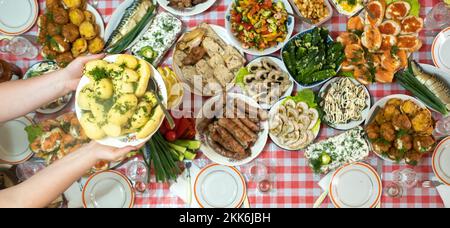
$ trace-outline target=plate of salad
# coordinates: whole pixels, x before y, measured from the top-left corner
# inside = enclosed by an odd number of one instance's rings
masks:
[[[293,34],[295,19],[288,14],[293,14],[293,10],[288,1],[289,0],[234,0],[226,12],[225,19],[225,26],[230,37],[234,45],[245,53],[258,56],[271,54],[281,49]]]

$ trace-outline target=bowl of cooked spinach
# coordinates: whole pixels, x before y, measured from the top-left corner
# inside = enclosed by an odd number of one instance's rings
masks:
[[[301,32],[291,38],[282,50],[282,58],[284,63],[290,74],[300,86],[308,88],[316,87],[324,83],[336,75],[340,68],[345,58],[344,53],[344,48],[341,43],[333,41],[329,33],[328,29],[321,27],[316,27],[311,29]]]

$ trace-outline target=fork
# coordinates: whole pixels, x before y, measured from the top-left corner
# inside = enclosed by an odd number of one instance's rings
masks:
[[[426,180],[428,181],[423,181],[422,183],[422,187],[425,188],[430,188],[437,187],[441,185],[442,185],[442,183],[438,181],[434,181]]]
[[[185,161],[186,173],[186,177],[188,184],[188,204],[190,208],[192,205],[192,189],[191,176],[191,172],[192,162],[188,161]]]

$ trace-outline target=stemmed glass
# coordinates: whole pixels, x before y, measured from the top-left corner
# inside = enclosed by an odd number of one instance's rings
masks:
[[[146,191],[147,187],[146,182],[148,173],[147,171],[147,167],[145,163],[141,161],[132,161],[128,166],[127,171],[127,175],[130,180],[134,183],[134,187],[137,192],[143,193]]]
[[[429,31],[427,31],[427,35],[435,36],[438,33],[443,29],[449,26],[450,26],[450,3],[446,2],[440,2],[437,4],[428,12],[424,21],[424,28]]]
[[[271,179],[270,171],[268,166],[264,163],[260,161],[256,161],[248,168],[247,173],[249,180],[257,183],[257,187],[258,191],[262,193],[266,193],[270,192],[273,188],[273,182]]]
[[[416,186],[420,179],[420,178],[417,172],[410,168],[404,168],[406,169],[397,170],[392,173],[393,177],[393,182],[387,184],[386,189],[386,193],[389,197],[398,198],[402,197],[404,192],[408,189],[412,188]]]
[[[6,38],[0,39],[0,52],[7,53],[9,53],[18,57],[26,58],[29,59],[33,59],[37,57],[39,53],[39,51],[37,47],[32,44],[29,40],[25,38],[20,36],[17,36],[9,40],[9,39]]]

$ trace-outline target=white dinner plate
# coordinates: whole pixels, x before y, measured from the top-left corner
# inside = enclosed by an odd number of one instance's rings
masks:
[[[280,143],[279,138],[269,132],[269,136],[274,143],[279,147],[286,150],[293,151],[297,151],[305,148],[313,143],[314,142],[312,142],[305,147],[303,148],[290,148]],[[269,129],[270,127],[270,121],[272,118],[273,117],[278,114],[278,109],[280,106],[287,98],[283,99],[282,99],[275,104],[270,110],[269,113]],[[320,131],[321,121],[321,120],[319,117],[318,122],[314,128],[313,127],[312,131],[314,134],[314,138],[315,140],[318,136]]]
[[[364,163],[358,162],[352,164],[346,165],[338,169],[333,175],[329,188],[329,192],[330,198],[334,206],[338,208],[373,208],[380,202],[382,191],[382,184],[381,179],[375,170],[375,169]]]
[[[362,112],[362,116],[361,120],[357,121],[352,121],[348,123],[344,124],[331,124],[324,121],[327,125],[338,130],[349,130],[354,128],[362,124],[366,119],[369,114],[369,113],[371,106],[371,97],[370,93],[366,87],[356,80],[352,78],[348,78],[356,85],[361,85],[363,86],[367,96],[366,103],[366,107]],[[321,98],[323,94],[328,91],[328,90],[332,83],[334,83],[339,80],[343,78],[340,77],[334,77],[323,85],[319,91],[319,95]]]
[[[103,145],[121,148],[128,146],[137,146],[143,143],[148,141],[159,128],[163,124],[164,116],[159,122],[157,127],[154,132],[144,139],[136,139],[137,132],[127,134],[123,136],[117,137],[109,137],[109,136],[97,141],[99,143]],[[155,80],[159,88],[161,95],[163,99],[162,100],[163,104],[167,106],[168,96],[166,87],[163,79],[159,72],[149,63],[152,71],[152,76]],[[81,119],[83,112],[78,104],[78,98],[81,91],[86,85],[90,83],[90,79],[86,76],[83,76],[80,81],[75,94],[75,109],[77,116],[78,120],[82,120]],[[103,59],[110,63],[114,63],[119,55],[112,55],[107,57]],[[139,59],[138,57],[135,58]]]
[[[8,35],[18,35],[22,34],[26,32],[33,27],[38,18],[39,10],[39,5],[37,0],[0,0],[0,33]]]
[[[440,142],[436,148],[432,157],[432,167],[435,174],[437,178],[445,184],[450,186],[450,137],[446,138]]]
[[[291,77],[286,68],[286,67],[280,58],[275,57],[271,56],[263,56],[265,57],[260,57],[256,58],[247,64],[246,66],[247,68],[250,64],[257,63],[258,63],[265,59],[268,59],[272,61],[285,73],[289,76],[289,80],[291,81],[291,85],[286,91],[280,98],[281,99],[291,95],[294,89],[295,82],[293,78]],[[262,108],[267,110],[271,109],[273,105],[262,103],[260,103],[260,104]],[[243,89],[245,94],[248,96],[250,96],[249,95],[246,88],[244,87]]]
[[[197,176],[194,185],[194,196],[201,208],[237,208],[242,205],[246,195],[246,184],[243,176],[236,168],[232,167],[213,164],[202,169]]]
[[[259,156],[263,150],[267,142],[269,131],[269,125],[268,121],[263,121],[265,122],[261,122],[261,126],[262,130],[259,134],[257,140],[251,149],[251,156],[245,159],[239,161],[229,158],[223,156],[216,152],[209,146],[207,142],[206,135],[201,134],[197,130],[196,139],[202,142],[200,150],[204,153],[205,156],[214,162],[222,165],[231,166],[238,166],[243,165],[249,163]],[[252,106],[261,108],[256,101],[251,98],[241,94],[231,93],[227,93],[227,96],[232,99],[239,99]],[[211,107],[223,97],[218,95],[206,101],[202,109],[208,110],[212,110]],[[202,119],[202,111],[200,111],[197,116],[196,121],[196,125],[197,127]]]
[[[134,204],[135,193],[131,184],[127,177],[116,171],[110,170],[108,171],[100,172],[93,175],[88,179],[83,189],[82,194],[82,200],[84,208],[132,208]]]
[[[33,156],[33,152],[29,148],[29,144],[27,132],[25,131],[25,127],[33,125],[33,121],[27,117],[23,117],[4,123],[0,123],[0,163],[14,164],[19,164],[24,162]]]
[[[225,26],[227,33],[235,47],[250,55],[259,56],[269,55],[281,49],[289,40],[293,33],[294,29],[295,22],[295,18],[291,16],[288,16],[287,21],[287,36],[283,42],[279,42],[276,46],[263,50],[259,50],[252,48],[250,49],[242,47],[242,42],[237,39],[232,33],[231,20],[231,14],[232,4],[230,4],[227,9],[225,13]],[[284,6],[286,10],[289,14],[294,14],[293,10],[288,0],[276,0],[276,2],[280,1],[283,2]]]
[[[209,9],[209,8],[215,4],[216,0],[209,0],[205,2],[188,9],[178,9],[168,6],[169,2],[168,0],[157,0],[157,1],[161,7],[165,9],[167,11],[175,15],[183,17],[187,17],[197,15],[204,12]]]
[[[411,100],[421,108],[427,108],[424,104],[415,98],[407,95],[401,94],[396,94],[388,96],[387,96],[381,99],[374,104],[370,110],[365,121],[364,120],[364,125],[368,125],[368,120],[372,119],[372,115],[374,115],[374,111],[375,111],[377,107],[383,108],[388,101],[392,99]],[[391,162],[394,163],[398,163],[397,161],[393,160],[392,160],[377,153],[372,149],[372,145],[370,142],[369,145],[371,147],[371,151],[372,151],[379,157],[385,161]],[[403,158],[402,161],[398,164],[405,164],[405,162]],[[376,120],[374,119],[374,117],[372,121]]]
[[[186,90],[188,90],[194,94],[200,96],[213,96],[217,94],[203,94],[203,92],[193,88],[194,86],[186,79],[185,78],[181,70],[177,64],[173,64],[173,70],[183,83],[185,87]],[[233,45],[227,33],[225,28],[221,26],[212,24],[208,24],[211,28],[222,40],[226,44]],[[227,91],[231,90],[234,86],[235,78],[227,84],[227,88],[226,89]],[[176,42],[175,46],[176,48],[177,43],[182,39],[185,33],[179,38],[180,39]],[[172,51],[172,59],[174,59],[174,57],[175,51]],[[244,53],[238,49],[236,50],[239,50],[244,57],[245,59]],[[191,31],[197,27],[193,27],[195,28],[190,29],[190,32]]]
[[[433,62],[434,62],[434,65],[450,73],[450,27],[448,27],[440,32],[435,38],[433,42],[431,50]]]

